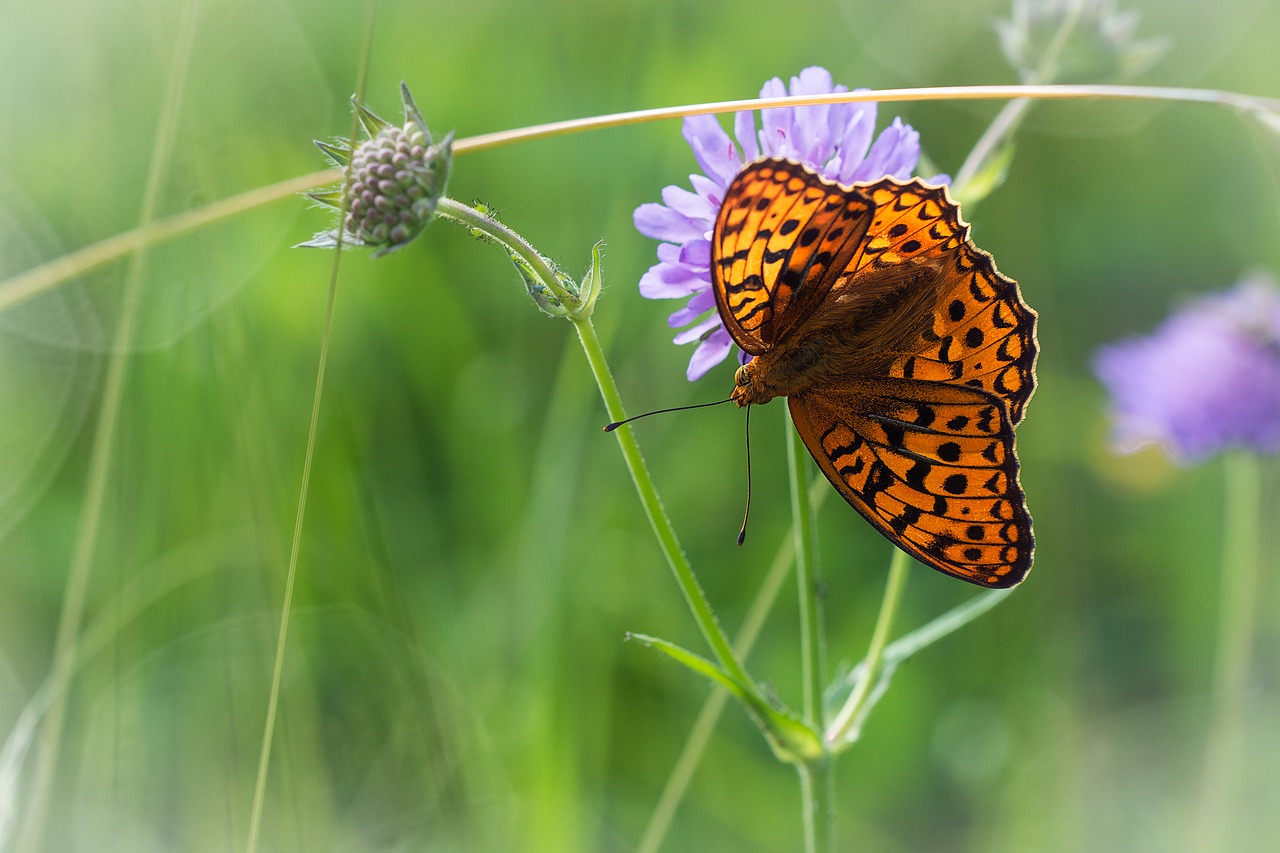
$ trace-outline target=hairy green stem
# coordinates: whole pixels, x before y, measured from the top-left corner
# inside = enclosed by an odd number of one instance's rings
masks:
[[[624,425],[614,431],[633,482],[662,551],[701,631],[725,672],[749,690],[755,690],[754,682],[744,669],[719,623],[684,554],[662,504],[629,425]],[[600,390],[609,418],[614,422],[624,420],[626,416],[619,393],[590,318],[573,317],[572,321]]]
[[[698,582],[669,521],[630,427],[624,425],[614,431],[632,479],[660,547],[700,629],[724,671],[750,691],[755,691],[755,685],[742,666]],[[586,310],[574,311],[580,305],[578,296],[566,290],[547,260],[519,234],[495,219],[467,206],[446,197],[440,200],[436,213],[486,236],[518,255],[540,280],[568,310],[567,318],[573,323],[611,420],[623,421],[626,417],[620,396],[590,317],[590,303],[585,303]]]
[[[651,816],[641,841],[636,853],[657,853],[704,752],[705,747],[729,697],[725,690],[715,688],[704,702]],[[788,531],[779,547],[769,570],[744,618],[733,647],[740,660],[747,659],[791,569],[795,553],[795,536]],[[825,480],[811,482],[808,497],[812,511],[816,512],[832,492]]]
[[[832,810],[834,799],[834,790],[832,766],[833,758],[829,755],[815,762],[796,764],[800,779],[801,798],[804,820],[804,853],[831,853],[835,850],[834,837],[834,814]]]
[[[806,721],[817,731],[823,730],[824,649],[823,644],[820,585],[814,558],[815,535],[807,485],[808,453],[788,418],[784,422],[787,435],[788,465],[799,605],[803,686],[803,714]]]
[[[472,207],[443,196],[439,201],[436,211],[439,216],[453,221],[469,229],[480,231],[516,253],[534,272],[542,283],[568,308],[576,303],[575,297],[567,291],[546,259],[531,244],[515,231],[491,216],[486,215]]]

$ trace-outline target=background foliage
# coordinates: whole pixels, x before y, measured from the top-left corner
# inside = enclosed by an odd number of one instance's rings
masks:
[[[645,523],[571,330],[535,312],[502,255],[441,223],[410,249],[374,263],[358,252],[343,258],[264,828],[265,850],[622,850],[634,848],[707,687],[659,656],[621,640],[632,629],[702,648]],[[1253,266],[1280,269],[1276,143],[1225,110],[1190,105],[1053,103],[1035,107],[1004,186],[965,216],[1040,315],[1040,385],[1018,439],[1039,548],[1031,578],[1006,604],[904,667],[839,773],[840,835],[870,850],[1169,850],[1185,833],[1202,761],[1216,621],[1222,504],[1220,464],[1179,470],[1154,451],[1119,459],[1107,451],[1103,395],[1088,366],[1098,344],[1148,329],[1189,294],[1224,287]],[[291,197],[102,269],[0,317],[0,731],[8,732],[48,673],[86,490],[105,367],[126,282],[135,275],[143,290],[87,593],[83,655],[71,692],[43,850],[240,849],[247,829],[332,256],[287,249],[328,224]],[[11,275],[137,225],[154,168],[157,218],[322,167],[308,140],[347,132],[346,99],[356,86],[363,11],[348,2],[204,0],[186,38],[183,3],[53,0],[9,7],[1,34],[0,274]],[[991,26],[1003,3],[769,2],[475,2],[380,2],[366,91],[373,109],[394,117],[403,78],[435,130],[477,133],[618,110],[752,96],[765,79],[820,63],[850,87],[1014,83]],[[605,290],[595,316],[631,411],[716,399],[730,388],[728,366],[691,387],[664,321],[671,306],[643,301],[634,288],[655,247],[631,228],[631,211],[696,168],[674,122],[589,133],[459,157],[450,195],[484,201],[569,270],[584,270],[593,241],[607,240]],[[734,630],[789,526],[780,407],[756,417],[753,522],[745,548],[733,546],[744,492],[741,419],[726,408],[651,420],[638,430],[669,512],[722,620]],[[735,708],[724,716],[666,849],[793,850],[799,829],[796,783]],[[1262,1],[1145,3],[1140,33],[1171,36],[1173,48],[1140,82],[1280,94],[1274,49],[1280,6]],[[1262,589],[1236,826],[1238,850],[1278,834],[1280,600],[1272,570]],[[820,518],[832,665],[860,656],[877,606],[890,548],[839,501],[828,501]],[[998,104],[882,105],[915,126],[938,168],[954,172]],[[789,698],[799,693],[794,605],[784,598],[752,660],[752,671]],[[904,631],[973,594],[972,589],[914,566],[901,623]],[[171,159],[152,159],[166,96],[178,104]]]

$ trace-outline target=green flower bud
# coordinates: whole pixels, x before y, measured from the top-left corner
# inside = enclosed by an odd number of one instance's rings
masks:
[[[353,103],[358,119],[370,138],[352,148],[348,143],[315,143],[336,165],[348,165],[348,177],[340,191],[308,193],[309,197],[322,205],[345,211],[341,224],[343,244],[375,248],[374,258],[400,249],[418,236],[434,216],[439,199],[444,195],[452,160],[452,131],[436,144],[407,87],[402,84],[405,120],[403,126],[392,126],[362,105]],[[331,247],[338,244],[338,232],[335,228],[299,245],[307,247]]]

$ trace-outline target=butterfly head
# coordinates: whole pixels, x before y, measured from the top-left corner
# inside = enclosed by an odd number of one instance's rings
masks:
[[[735,386],[731,394],[731,399],[740,407],[744,407],[750,404],[764,404],[779,394],[768,389],[759,370],[761,359],[757,358],[738,368],[734,376]]]
[[[743,407],[751,403],[756,402],[752,380],[752,371],[749,363],[739,366],[734,377],[735,386],[731,394],[731,398],[739,407]]]

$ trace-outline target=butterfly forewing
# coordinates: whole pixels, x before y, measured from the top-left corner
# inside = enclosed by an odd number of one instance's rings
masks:
[[[870,221],[871,202],[862,195],[826,181],[799,164],[778,160],[762,160],[749,165],[736,177],[725,196],[713,232],[713,287],[719,312],[736,343],[747,353],[760,354],[812,313],[856,255]]]
[[[858,188],[876,204],[871,224],[846,281],[856,288],[859,274],[907,263],[926,263],[939,265],[942,285],[935,297],[932,326],[924,332],[913,352],[899,357],[890,370],[892,376],[958,383],[995,393],[1007,402],[1012,423],[1018,423],[1034,387],[1034,365],[1036,356],[1035,315],[1022,299],[1015,282],[999,273],[990,255],[969,241],[969,229],[944,187],[930,187],[917,180],[904,183],[888,178]]]

